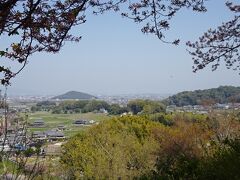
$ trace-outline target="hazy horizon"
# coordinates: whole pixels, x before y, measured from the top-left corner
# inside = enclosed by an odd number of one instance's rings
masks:
[[[85,93],[96,96],[115,96],[134,95],[153,95],[168,96],[172,95],[185,91],[206,90],[204,89],[218,88],[219,86],[215,87],[204,88],[194,89],[187,89],[170,93],[166,92],[159,92],[161,93],[153,92],[143,92],[133,93],[135,92],[129,93],[131,92],[125,93],[110,93],[92,92],[88,92],[79,90],[71,89],[65,91],[61,91],[54,93],[50,93],[52,94],[47,93],[35,92],[28,89],[24,90],[25,89],[12,89],[8,87],[7,92],[8,96],[54,96],[61,95],[70,91],[75,91]],[[222,86],[231,86],[238,87],[240,86],[228,85],[219,85]],[[5,88],[0,90],[2,90],[2,92],[5,92]]]

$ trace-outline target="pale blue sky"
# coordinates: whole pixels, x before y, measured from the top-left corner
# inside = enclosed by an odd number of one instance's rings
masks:
[[[86,23],[74,29],[74,33],[78,33],[84,37],[79,43],[67,43],[60,53],[56,54],[36,54],[30,58],[29,63],[22,73],[15,78],[12,82],[12,86],[9,88],[11,93],[42,94],[59,94],[69,90],[73,90],[96,94],[114,94],[145,93],[173,93],[185,90],[203,89],[225,85],[233,85],[238,86],[240,77],[237,72],[231,70],[227,70],[223,64],[217,71],[212,72],[210,66],[203,70],[196,73],[192,73],[192,61],[186,50],[185,42],[189,40],[195,40],[209,28],[213,28],[234,16],[228,11],[224,4],[225,0],[210,0],[208,3],[208,13],[194,13],[184,10],[175,17],[171,24],[171,30],[166,34],[170,39],[180,38],[182,43],[178,46],[174,46],[160,42],[157,38],[151,35],[145,35],[141,33],[139,25],[114,13],[108,13],[98,16],[89,16]]]

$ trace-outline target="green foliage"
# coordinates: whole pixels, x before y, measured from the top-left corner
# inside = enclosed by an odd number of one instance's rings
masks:
[[[130,101],[127,105],[127,107],[131,110],[133,114],[137,114],[141,112],[143,110],[144,104],[144,100],[134,100]]]
[[[62,111],[61,110],[59,107],[55,107],[52,109],[52,113],[55,114],[61,114]]]
[[[184,106],[187,105],[202,105],[206,103],[208,104],[217,103],[229,103],[233,101],[234,102],[240,102],[240,87],[226,86],[219,86],[221,87],[204,90],[188,91],[187,91],[179,93],[170,97],[164,101],[165,104],[170,105]]]
[[[206,157],[203,161],[199,163],[199,174],[200,178],[198,179],[215,179],[222,180],[229,179],[236,180],[240,179],[240,173],[239,169],[240,165],[240,141],[239,136],[238,138],[230,139],[225,139],[225,140],[222,144],[222,146],[218,146],[217,149],[213,155]]]
[[[240,165],[240,143],[239,139],[240,121],[229,116],[226,120],[225,116],[218,115],[218,119],[214,117],[189,113],[176,113],[172,114],[158,113],[147,116],[128,116],[111,119],[91,128],[72,138],[64,145],[63,153],[61,157],[63,168],[67,170],[67,176],[73,179],[165,179],[240,179],[239,169]],[[163,124],[167,122],[173,123],[171,124]],[[211,124],[216,122],[217,126]],[[158,122],[150,121],[153,120]]]
[[[116,104],[112,104],[111,106],[110,104],[109,111],[108,109],[109,114],[116,115],[123,114],[121,113],[129,112],[129,108],[127,107],[121,107],[120,105]]]
[[[105,110],[110,114],[115,115],[119,115],[123,113],[131,111],[135,114],[141,113],[144,114],[152,114],[161,112],[165,112],[166,108],[161,102],[148,100],[134,100],[129,102],[127,106],[128,107],[121,107],[121,106],[117,104],[113,104],[111,105],[104,101],[98,100],[69,100],[61,102],[57,106],[55,102],[48,101],[44,101],[36,104],[36,106],[32,106],[31,108],[32,112],[41,111],[52,111],[53,114],[68,113],[78,113],[97,112],[101,112],[101,110]]]
[[[100,111],[102,109],[108,110],[110,106],[107,102],[103,101],[95,100],[91,100],[93,101],[89,101],[86,105],[85,107],[84,105],[83,112],[87,112]]]
[[[85,100],[95,99],[97,97],[92,96],[92,95],[85,93],[73,91],[70,91],[66,93],[52,98],[55,99],[67,99],[65,100],[69,99],[72,99]]]
[[[150,120],[158,122],[163,124],[167,126],[171,126],[179,122],[180,121],[182,121],[190,123],[195,123],[193,122],[200,123],[206,123],[207,120],[208,122],[208,124],[212,122],[213,119],[210,120],[208,116],[203,114],[195,114],[188,112],[180,113],[182,112],[176,112],[174,113],[160,113],[150,114],[147,116]]]
[[[200,180],[211,179],[224,180],[228,179],[237,180],[240,178],[240,174],[239,170],[240,164],[240,142],[238,138],[235,138],[231,140],[226,139],[225,142],[221,142],[216,146],[212,154],[207,154],[201,158],[196,156],[189,156],[184,152],[177,153],[178,155],[174,157],[170,157],[166,154],[164,162],[161,158],[157,163],[157,171],[149,176],[159,179],[196,179]]]
[[[42,101],[40,102],[39,102],[35,105],[38,106],[46,106],[44,107],[50,106],[54,106],[57,104],[55,102],[49,101]]]
[[[31,156],[35,153],[34,149],[30,148],[26,149],[28,150],[23,151],[23,152],[26,157],[30,157]]]
[[[173,125],[174,121],[174,115],[170,114],[162,113],[157,113],[155,114],[149,115],[149,119],[153,121],[155,121],[163,124],[164,125],[169,126]]]
[[[54,107],[52,111],[52,113],[58,114],[63,113],[78,113],[83,111],[81,110],[85,108],[85,106],[90,102],[87,100],[73,101],[69,100],[68,101],[64,101],[59,104],[59,105]]]
[[[143,100],[137,99],[139,100],[133,100],[128,103],[127,106],[132,112],[134,114],[142,113],[145,114],[152,114],[161,112],[165,112],[166,108],[165,105],[160,102],[156,101],[147,100]]]
[[[56,105],[56,103],[51,101],[43,101],[39,102],[34,106],[31,107],[31,111],[33,112],[40,111],[49,111],[55,107]]]
[[[119,115],[125,112],[129,112],[129,108],[127,107],[121,107],[121,106],[117,104],[113,104],[111,105],[104,101],[98,100],[67,100],[62,102],[57,105],[56,104],[55,102],[48,101],[44,101],[36,104],[36,105],[31,107],[31,111],[33,112],[40,111],[50,111],[54,114],[58,114],[65,113],[63,114],[74,113],[78,113],[97,112],[102,112],[102,110],[106,110],[109,114],[115,115]]]
[[[0,164],[0,178],[2,174],[5,173],[4,169],[8,172],[13,172],[16,167],[17,169],[17,167],[13,162],[9,161],[5,160],[7,161],[2,161],[1,159]]]
[[[78,179],[82,176],[82,179],[116,179],[120,178],[125,179],[132,179],[135,177],[139,177],[142,173],[147,172],[154,167],[155,161],[154,153],[157,149],[157,143],[151,135],[151,131],[156,128],[161,128],[163,127],[159,124],[143,119],[145,118],[135,117],[129,117],[115,118],[95,126],[71,139],[64,146],[63,155],[62,153],[61,161],[70,175],[74,179]]]
[[[31,109],[32,112],[41,111],[42,109],[41,108],[36,106],[32,106]]]

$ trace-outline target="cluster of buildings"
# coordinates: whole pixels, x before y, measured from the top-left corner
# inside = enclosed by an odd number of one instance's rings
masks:
[[[210,106],[196,105],[190,105],[179,107],[175,105],[173,105],[167,106],[166,112],[191,112],[201,114],[206,114],[211,110],[230,110],[228,109],[239,110],[240,108],[240,103],[232,103],[222,104],[218,103]]]
[[[36,141],[51,141],[64,140],[66,138],[63,132],[59,131],[51,130],[47,130],[49,131],[34,131],[32,134],[32,139]]]
[[[104,100],[105,101],[110,104],[118,104],[123,107],[127,105],[129,101],[139,99],[148,100],[152,100],[157,101],[162,100],[167,97],[168,97],[168,94],[121,94],[123,95],[119,94],[121,95],[97,95],[98,99]]]
[[[65,130],[66,127],[63,125],[58,125],[57,127],[51,130],[41,131],[33,131],[31,137],[33,141],[51,141],[64,140],[66,138],[63,132],[61,131]],[[42,119],[37,119],[29,125],[32,128],[42,128],[46,127],[45,121]]]
[[[66,138],[64,134],[64,130],[66,130],[66,126],[62,124],[58,124],[57,127],[50,130],[42,131],[33,131],[32,135],[32,139],[35,141],[57,141],[66,139]],[[94,120],[90,120],[78,119],[80,120],[75,120],[73,123],[73,125],[78,126],[86,126],[94,124],[95,122]],[[30,127],[33,128],[41,128],[46,127],[46,125],[43,119],[36,119],[32,124],[31,122]]]
[[[21,150],[25,149],[27,143],[29,143],[28,140],[26,133],[26,130],[23,123],[20,120],[16,113],[12,111],[9,111],[9,109],[1,108],[0,109],[0,151],[10,151]]]
[[[62,124],[57,125],[57,127],[50,130],[40,131],[34,131],[31,133],[27,132],[27,127],[19,124],[20,125],[16,126],[16,123],[13,123],[11,118],[11,121],[7,122],[2,119],[0,127],[1,132],[0,137],[0,151],[11,152],[9,151],[13,152],[19,150],[25,150],[33,144],[37,142],[56,142],[63,141],[67,138],[66,137],[64,133],[64,130],[66,130],[66,126]],[[32,122],[32,123],[27,125],[32,129],[32,130],[47,127],[47,125],[43,119],[37,119]],[[96,122],[93,120],[89,120],[79,119],[74,121],[73,120],[73,125],[76,126],[88,126],[93,124]]]
[[[30,142],[29,136],[27,135],[25,127],[21,125],[19,126],[9,126],[9,122],[8,124],[8,127],[2,126],[1,127],[0,144],[0,151],[4,151],[6,152],[10,151],[25,150]]]

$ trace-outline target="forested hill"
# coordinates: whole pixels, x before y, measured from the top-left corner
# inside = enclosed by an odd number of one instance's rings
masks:
[[[70,91],[66,93],[65,94],[53,97],[52,99],[74,99],[85,100],[96,99],[96,97],[89,94],[84,93],[75,91]]]
[[[168,105],[184,106],[187,105],[202,105],[205,103],[221,103],[221,104],[233,102],[240,102],[240,87],[226,86],[221,86],[217,88],[208,89],[204,90],[186,91],[179,93],[168,98],[164,100],[164,103]]]

